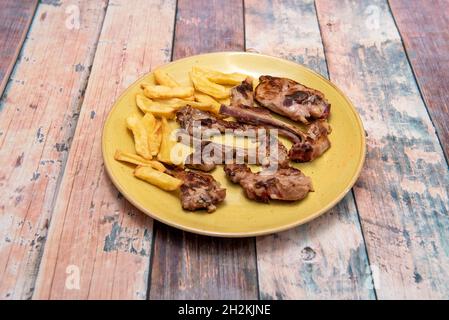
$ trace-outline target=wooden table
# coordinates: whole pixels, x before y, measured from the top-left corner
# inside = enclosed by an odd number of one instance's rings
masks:
[[[344,0],[227,0],[108,0],[41,0],[0,0],[0,299],[95,299],[221,299],[338,299],[449,298],[449,176],[447,159],[449,155],[449,0],[443,0]],[[347,93],[361,114],[366,130],[368,152],[364,169],[356,185],[340,204],[318,219],[289,231],[264,237],[240,239],[222,239],[199,236],[170,228],[140,213],[114,188],[105,172],[101,154],[101,130],[106,116],[117,96],[138,77],[169,61],[200,53],[228,50],[261,52],[302,63],[329,78]]]

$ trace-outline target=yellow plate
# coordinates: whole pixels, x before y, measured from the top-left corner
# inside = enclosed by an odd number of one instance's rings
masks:
[[[295,165],[312,178],[315,192],[310,193],[305,200],[293,203],[274,202],[263,204],[248,200],[244,195],[241,188],[228,182],[223,172],[222,166],[218,166],[212,175],[227,189],[227,197],[214,213],[210,214],[203,212],[187,212],[182,209],[176,194],[166,192],[133,177],[133,167],[112,159],[116,149],[134,152],[133,139],[126,127],[125,120],[128,115],[139,112],[135,103],[135,94],[141,91],[139,85],[143,82],[153,82],[154,78],[151,73],[138,80],[123,93],[112,108],[104,127],[102,145],[105,166],[114,184],[129,201],[143,212],[160,221],[174,227],[200,234],[225,237],[241,237],[267,234],[285,230],[309,221],[325,212],[338,203],[351,188],[357,179],[365,159],[365,138],[362,123],[353,105],[337,87],[321,76],[301,65],[278,58],[251,53],[233,52],[225,52],[193,56],[167,64],[162,68],[182,84],[189,84],[188,73],[195,64],[226,72],[237,72],[250,75],[257,79],[261,75],[265,74],[275,76],[287,77],[323,92],[331,104],[331,116],[329,121],[333,130],[329,136],[332,146],[324,155],[312,162]]]

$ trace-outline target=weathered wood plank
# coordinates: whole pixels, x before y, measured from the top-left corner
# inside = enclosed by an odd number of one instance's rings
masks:
[[[371,276],[362,234],[352,193],[349,193],[342,202],[322,217],[303,226],[278,234],[257,238],[257,253],[260,295],[262,299],[365,299],[374,298]],[[313,0],[267,1],[246,0],[245,5],[246,46],[259,52],[281,57],[304,64],[327,77],[327,70],[320,33]]]
[[[130,205],[113,186],[104,170],[101,149],[101,128],[112,105],[119,94],[137,78],[152,68],[169,60],[174,23],[175,1],[148,0],[114,0],[109,2],[94,61],[90,78],[63,178],[56,202],[47,242],[39,272],[34,298],[40,299],[53,298],[62,298],[93,299],[97,298],[128,299],[145,299],[146,297],[152,236],[152,220]],[[79,288],[76,288],[76,278],[79,270]]]
[[[376,294],[381,299],[413,298],[420,299],[449,297],[449,236],[448,197],[449,173],[435,131],[420,95],[387,3],[383,0],[369,1],[327,1],[317,0],[316,5],[331,79],[345,91],[356,105],[363,119],[367,134],[367,160],[360,178],[354,189],[371,264],[377,274]]]
[[[184,232],[156,223],[155,228],[155,240],[150,292],[150,299],[257,299],[257,278],[254,239],[223,239],[200,236]],[[243,18],[242,2],[237,0],[227,1],[192,1],[180,0],[178,4],[173,59],[178,59],[188,55],[224,50],[240,50],[244,49]]]
[[[14,0],[4,0],[0,2],[0,95],[2,94],[16,61],[34,15],[37,6],[38,0],[24,0],[20,1]]]
[[[72,2],[68,1],[58,6],[41,3],[38,7],[33,25],[25,42],[21,58],[17,65],[8,87],[0,102],[0,194],[0,298],[21,299],[31,298],[40,257],[42,253],[55,196],[63,169],[87,80],[104,14],[104,2]],[[74,3],[82,19],[82,28],[76,28],[66,25],[67,16],[66,7]]]
[[[431,1],[419,0],[410,1],[400,0],[390,0],[390,5],[397,25],[401,35],[419,86],[438,134],[447,159],[449,159],[449,123],[448,119],[449,109],[449,34],[447,30],[449,25],[449,0],[435,0]]]

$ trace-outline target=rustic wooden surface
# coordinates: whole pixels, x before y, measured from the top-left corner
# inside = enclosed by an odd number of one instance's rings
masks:
[[[344,90],[355,104],[363,119],[367,135],[367,159],[360,177],[354,188],[354,192],[361,220],[370,261],[378,276],[377,297],[381,299],[404,298],[447,298],[449,294],[449,237],[448,194],[449,176],[447,164],[425,106],[421,98],[397,30],[386,1],[332,1],[318,0],[316,4],[331,80]],[[370,19],[378,19],[378,23]]]
[[[374,298],[371,275],[362,234],[352,193],[349,193],[344,200],[327,214],[307,224],[282,233],[257,238],[257,251],[260,295],[262,299],[297,299],[316,298],[367,299]],[[246,0],[245,5],[246,46],[261,53],[277,56],[304,64],[327,77],[327,70],[317,17],[313,0],[290,1]]]
[[[286,299],[343,298],[348,299],[447,298],[449,294],[449,236],[448,197],[449,173],[444,151],[448,154],[448,69],[447,1],[362,0],[214,1],[158,0],[40,1],[33,16],[35,1],[6,1],[1,1],[0,22],[0,72],[6,73],[1,83],[8,83],[0,101],[0,299],[94,298],[165,299],[235,298]],[[216,239],[183,232],[152,221],[127,202],[112,185],[104,171],[100,149],[101,131],[106,115],[117,96],[139,76],[170,60],[204,52],[245,49],[274,55],[305,64],[328,77],[346,92],[360,112],[366,129],[368,148],[367,161],[357,184],[341,203],[325,215],[303,226],[279,234],[249,239]]]
[[[85,2],[79,5],[80,13],[83,17],[83,28],[69,29],[65,27],[66,16],[65,7],[41,3],[37,9],[35,21],[23,48],[22,57],[18,64],[12,80],[1,100],[0,135],[0,186],[3,190],[0,194],[0,271],[0,298],[30,298],[33,292],[39,263],[52,213],[61,175],[63,173],[70,143],[76,124],[84,89],[87,83],[88,71],[92,61],[105,8],[91,2]]]
[[[254,299],[258,298],[257,285],[257,274],[254,238],[234,239],[224,239],[200,236],[174,229],[156,222],[155,227],[155,241],[153,255],[153,265],[151,277],[150,299],[198,299],[202,298],[213,299],[225,298],[230,299]],[[178,0],[176,26],[173,49],[173,60],[187,56],[207,52],[233,50],[240,51],[244,49],[243,14],[242,2],[238,0],[227,1],[225,6],[219,1],[212,1],[206,0],[196,1]]]
[[[422,0],[418,1],[390,0],[390,5],[410,61],[429,112],[438,134],[447,159],[449,159],[449,123],[447,119],[449,112],[449,69],[449,34],[448,30],[449,22],[449,0],[433,0],[429,6],[429,1]]]
[[[0,83],[0,94],[3,92],[17,59],[31,22],[38,2],[38,0],[24,0],[20,1],[14,0],[2,0],[0,3]]]
[[[169,60],[175,10],[175,1],[147,0],[115,0],[109,2],[83,103],[65,171],[57,197],[46,246],[39,272],[34,298],[41,299],[53,298],[106,299],[146,299],[152,236],[152,220],[139,212],[122,197],[112,184],[104,170],[101,149],[101,129],[112,104],[119,94],[137,78]],[[71,270],[66,268],[79,268],[80,285],[78,290],[66,285],[67,275]]]

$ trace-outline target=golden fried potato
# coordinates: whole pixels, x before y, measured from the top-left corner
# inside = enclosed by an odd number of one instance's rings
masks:
[[[212,82],[203,75],[203,74],[192,69],[192,70],[189,74],[192,81],[194,85],[195,89],[199,91],[209,95],[217,99],[224,99],[230,97],[230,89],[218,84]]]
[[[162,70],[158,69],[153,72],[156,82],[160,85],[161,85],[173,88],[176,87],[180,87],[180,84],[175,81],[169,74]]]
[[[194,95],[194,88],[190,87],[180,87],[182,86],[172,88],[167,86],[157,85],[153,85],[143,84],[144,95],[147,97],[153,99],[182,98],[188,98]]]
[[[243,74],[237,73],[230,73],[228,74],[207,68],[201,67],[195,67],[193,68],[196,72],[201,73],[209,80],[215,83],[223,85],[231,85],[233,86],[238,85],[248,77],[248,76]]]
[[[177,141],[176,142],[173,136],[172,138],[172,131],[173,131],[168,122],[166,118],[161,118],[161,125],[162,139],[159,152],[157,156],[157,159],[162,162],[170,164],[173,164],[173,159],[171,159],[171,149],[176,145]]]
[[[160,123],[151,112],[147,112],[142,119],[142,121],[144,125],[147,130],[148,136],[148,144],[150,152],[152,156],[156,156],[159,151],[161,140]]]
[[[173,177],[165,173],[156,170],[150,167],[146,166],[140,166],[135,169],[134,174],[136,177],[160,188],[167,191],[172,191],[177,189],[183,184],[182,180]]]
[[[216,100],[212,97],[206,94],[200,93],[201,92],[196,92],[194,95],[196,101],[209,104],[213,106],[220,107],[221,104]]]
[[[138,94],[136,96],[136,103],[138,107],[142,112],[147,113],[151,113],[155,116],[160,117],[164,117],[169,119],[173,119],[175,117],[175,113],[176,109],[169,105],[154,101],[142,95]]]
[[[227,99],[222,99],[218,100],[220,104],[230,105],[230,98],[225,98]]]
[[[164,172],[165,172],[166,169],[164,165],[160,162],[153,160],[148,160],[136,154],[129,153],[118,150],[117,149],[113,159],[120,161],[121,161],[133,164],[140,166],[149,166],[159,171]]]
[[[147,131],[140,118],[136,115],[132,115],[126,119],[127,123],[127,127],[132,131],[134,137],[135,147],[137,154],[148,160],[153,159],[149,149],[148,144],[148,136]]]

